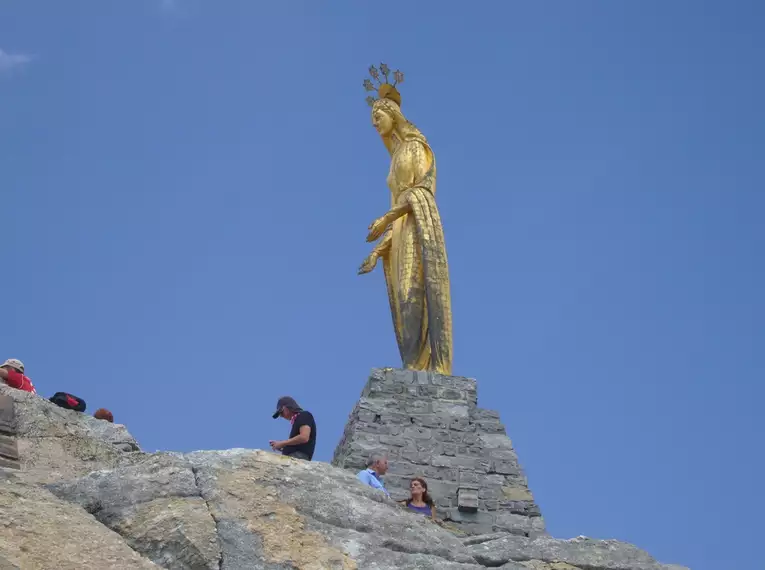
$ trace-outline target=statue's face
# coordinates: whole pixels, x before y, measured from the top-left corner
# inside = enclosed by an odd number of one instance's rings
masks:
[[[393,117],[381,107],[376,107],[372,113],[372,124],[381,136],[387,136],[392,133],[394,125]]]

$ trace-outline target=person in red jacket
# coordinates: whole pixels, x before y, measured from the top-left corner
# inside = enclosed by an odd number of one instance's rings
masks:
[[[0,367],[0,379],[8,385],[17,389],[36,394],[36,391],[30,379],[24,375],[24,365],[19,359],[7,359]]]

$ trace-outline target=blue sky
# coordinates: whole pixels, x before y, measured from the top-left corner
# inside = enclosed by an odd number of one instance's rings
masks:
[[[372,367],[399,365],[381,271],[359,278],[355,270],[367,254],[366,228],[388,205],[386,153],[371,125],[362,84],[368,65],[384,61],[405,72],[403,111],[429,136],[439,163],[438,195],[451,269],[455,335],[455,373],[479,379],[479,405],[500,411],[553,535],[627,539],[661,559],[701,570],[754,567],[761,563],[762,454],[765,347],[763,191],[765,6],[752,2],[475,2],[269,2],[136,1],[28,2],[0,6],[0,262],[4,271],[0,356],[21,358],[42,395],[65,389],[86,398],[90,411],[107,406],[148,449],[265,448],[269,439],[284,437],[287,426],[270,418],[277,397],[288,392],[318,417],[318,460],[328,460]]]

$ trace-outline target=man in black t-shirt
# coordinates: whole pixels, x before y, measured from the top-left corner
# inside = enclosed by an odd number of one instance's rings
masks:
[[[274,451],[281,450],[283,455],[310,461],[314,453],[316,442],[316,425],[312,414],[302,409],[293,398],[286,396],[278,399],[276,410],[273,415],[274,419],[281,417],[290,421],[292,426],[288,440],[279,441],[273,440],[268,443]]]

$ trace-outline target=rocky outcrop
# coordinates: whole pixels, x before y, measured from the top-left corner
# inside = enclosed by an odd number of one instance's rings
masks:
[[[45,456],[46,448],[39,446],[32,468],[20,471],[0,470],[0,569],[47,570],[90,568],[109,569],[226,570],[262,569],[271,570],[395,570],[479,570],[483,568],[503,568],[507,570],[680,570],[660,564],[643,551],[625,543],[587,539],[558,540],[545,536],[531,538],[502,533],[469,537],[408,511],[375,490],[360,484],[353,474],[321,462],[305,462],[262,451],[241,450],[146,454],[122,449],[132,439],[123,428],[96,425],[90,417],[58,410],[44,399],[25,398],[17,413],[20,437],[37,444],[29,433],[60,434],[49,439],[66,439],[71,446],[56,448],[55,463]],[[28,424],[32,417],[53,423],[60,417],[62,426]],[[91,457],[71,450],[96,449]]]
[[[433,558],[434,565],[446,561],[473,563],[473,557],[464,551],[459,539],[421,517],[405,511],[376,491],[362,486],[353,476],[318,462],[305,462],[262,451],[235,450],[222,452],[199,452],[186,455],[157,454],[136,465],[107,472],[97,472],[75,481],[50,485],[52,492],[63,499],[77,503],[103,523],[122,535],[131,546],[148,558],[168,568],[282,568],[369,568],[390,549],[402,560],[405,554],[418,554],[424,559]],[[184,529],[174,536],[159,531],[164,527]],[[185,531],[188,518],[194,521],[193,532]]]
[[[140,450],[137,442],[124,426],[96,419],[91,416],[58,407],[42,397],[0,384],[0,394],[13,400],[14,412],[13,426],[8,429],[15,435],[20,466],[25,482],[46,483],[80,476],[97,469],[116,467],[131,462],[136,451]]]
[[[121,537],[110,530],[76,505],[58,499],[41,487],[22,481],[18,476],[6,475],[0,477],[0,570],[80,570],[86,568],[132,570],[160,570],[157,566],[130,548]]]
[[[671,570],[671,567],[660,564],[648,554],[632,545],[614,540],[596,540],[585,537],[580,537],[569,540],[561,540],[548,537],[540,537],[533,540],[517,536],[508,535],[470,546],[469,549],[476,561],[488,567],[499,567],[511,561],[520,562],[537,561],[550,564],[563,563],[575,568],[606,570]]]
[[[0,393],[0,467],[15,469],[19,469],[20,467],[15,430],[15,423],[14,401],[10,396]]]

